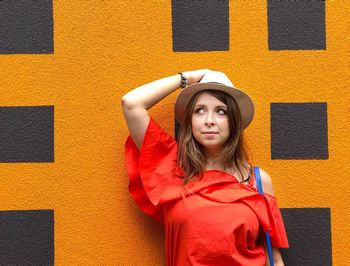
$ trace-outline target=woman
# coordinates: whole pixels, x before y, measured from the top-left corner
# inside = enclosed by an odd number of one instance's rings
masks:
[[[282,218],[274,195],[270,176],[260,168],[264,197],[257,192],[253,171],[243,144],[243,130],[251,123],[254,112],[254,105],[248,95],[236,88],[224,73],[205,69],[189,71],[158,80],[139,87],[127,93],[121,100],[130,135],[126,142],[126,166],[130,181],[129,190],[140,209],[165,226],[165,253],[168,266],[205,265],[227,266],[232,265],[251,265],[258,266],[270,264],[267,258],[264,232],[270,231],[274,264],[284,266],[279,249],[288,247],[288,242]],[[173,137],[166,132],[148,115],[147,110],[180,87],[183,88],[175,102],[175,116],[181,124],[178,145]]]

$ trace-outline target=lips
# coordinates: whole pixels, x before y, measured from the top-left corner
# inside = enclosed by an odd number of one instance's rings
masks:
[[[210,139],[212,139],[216,137],[217,134],[218,136],[218,132],[210,131],[206,131],[208,132],[203,132],[203,136],[205,136],[205,138]]]

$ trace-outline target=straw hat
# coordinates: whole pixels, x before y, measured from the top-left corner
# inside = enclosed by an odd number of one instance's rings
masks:
[[[239,89],[234,87],[233,83],[230,80],[223,72],[213,71],[210,70],[203,76],[201,80],[197,83],[192,84],[184,88],[179,94],[176,99],[175,106],[175,116],[179,123],[183,123],[186,107],[190,101],[193,95],[200,91],[209,89],[222,91],[232,96],[236,101],[241,114],[242,122],[243,129],[247,128],[251,122],[253,118],[254,114],[254,106],[253,102],[249,96],[245,93]]]

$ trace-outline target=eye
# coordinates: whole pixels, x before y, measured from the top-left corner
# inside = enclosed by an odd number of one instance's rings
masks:
[[[218,109],[218,111],[217,111],[219,115],[226,115],[227,113],[227,111],[223,109]]]
[[[203,113],[204,112],[204,108],[200,107],[200,108],[195,109],[194,113],[199,114]]]

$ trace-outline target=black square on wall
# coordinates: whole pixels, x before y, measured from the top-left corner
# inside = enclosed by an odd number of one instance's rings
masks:
[[[270,50],[322,50],[326,49],[325,16],[325,0],[268,0],[268,41]]]
[[[0,211],[0,265],[53,265],[54,261],[54,210],[17,210],[15,211]]]
[[[328,159],[328,144],[327,109],[327,103],[271,103],[271,155],[272,159]]]
[[[52,0],[6,0],[4,1],[0,1],[0,54],[46,54],[53,53],[54,49],[53,40],[53,5]]]
[[[172,0],[172,19],[173,51],[225,51],[229,50],[229,2],[226,0],[215,1],[209,0],[193,0],[189,1],[181,0]]]
[[[329,208],[283,208],[281,210],[289,242],[289,249],[281,249],[281,253],[286,266],[290,265],[321,266],[332,266],[332,251],[331,228],[331,216]]]
[[[10,107],[0,107],[0,162],[54,162],[54,106],[12,106]]]

